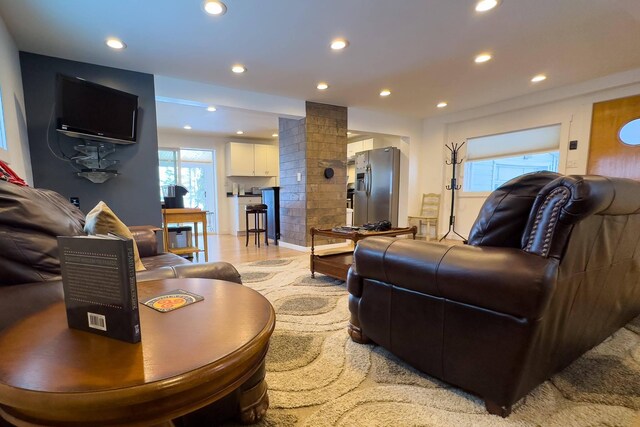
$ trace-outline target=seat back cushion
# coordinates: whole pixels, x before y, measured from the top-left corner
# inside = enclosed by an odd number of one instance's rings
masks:
[[[530,214],[535,199],[541,189],[547,184],[561,175],[553,172],[542,171],[521,175],[507,182],[491,193],[484,203],[476,220],[473,225],[469,236],[468,243],[475,246],[492,246],[522,248],[522,236]]]
[[[83,235],[84,214],[61,195],[53,191],[22,186],[0,180],[0,285],[12,285],[51,280],[60,276],[60,264],[58,254],[57,236],[66,236]]]

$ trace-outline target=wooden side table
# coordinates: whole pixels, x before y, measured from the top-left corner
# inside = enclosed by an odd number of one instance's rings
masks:
[[[387,231],[366,231],[362,230],[346,231],[342,231],[331,229],[321,229],[311,228],[312,245],[311,247],[310,264],[311,276],[315,278],[315,271],[342,280],[346,280],[348,271],[353,263],[353,252],[354,248],[340,248],[333,250],[324,251],[318,254],[315,253],[315,236],[320,236],[341,239],[350,240],[357,244],[358,241],[368,237],[379,236],[388,236],[393,237],[403,235],[412,235],[415,241],[417,230],[416,226],[411,227],[397,228],[393,228]]]
[[[180,255],[204,252],[205,261],[208,261],[207,223],[206,216],[208,212],[195,208],[180,208],[178,209],[162,209],[163,221],[163,230],[164,248],[165,252],[169,252]],[[193,245],[185,248],[169,248],[168,235],[168,226],[175,223],[193,223],[194,229]],[[200,249],[198,245],[199,232],[198,227],[199,222],[202,224],[203,242],[204,249]]]
[[[264,380],[264,360],[275,324],[275,312],[270,303],[259,293],[243,285],[217,280],[188,278],[159,280],[138,283],[139,300],[143,300],[171,290],[182,289],[204,296],[203,301],[163,314],[140,304],[142,341],[136,345],[68,328],[64,303],[56,303],[30,316],[0,332],[0,415],[17,426],[145,426],[161,424],[209,405],[223,404],[232,393],[238,400],[232,407],[240,409],[239,417],[242,422],[255,422],[263,416],[268,406],[267,386]]]

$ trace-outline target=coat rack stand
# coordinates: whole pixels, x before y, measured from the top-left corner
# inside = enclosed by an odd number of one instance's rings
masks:
[[[456,166],[462,163],[463,159],[458,160],[458,153],[465,143],[464,141],[460,144],[454,143],[450,145],[445,145],[451,154],[451,160],[444,162],[448,165],[452,165],[452,176],[450,185],[446,185],[446,189],[451,191],[451,202],[449,222],[449,228],[447,232],[439,241],[444,239],[452,232],[461,238],[466,244],[467,239],[458,233],[455,229],[455,217],[454,213],[455,197],[455,192],[462,187],[456,183]]]

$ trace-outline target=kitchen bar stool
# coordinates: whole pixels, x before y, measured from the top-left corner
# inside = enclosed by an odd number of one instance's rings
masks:
[[[254,245],[256,242],[259,248],[260,246],[260,233],[265,232],[265,243],[268,247],[268,240],[267,233],[268,229],[267,220],[267,205],[263,204],[257,204],[253,205],[247,205],[245,209],[246,233],[246,246],[248,246],[250,232],[254,234]],[[253,228],[249,228],[249,215],[253,214]],[[264,228],[260,226],[261,222]]]

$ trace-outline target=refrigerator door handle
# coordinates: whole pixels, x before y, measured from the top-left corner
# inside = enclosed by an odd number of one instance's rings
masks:
[[[368,196],[368,165],[365,169],[363,180],[363,188],[364,194]]]
[[[365,189],[367,197],[368,196],[370,196],[371,192],[372,181],[371,166],[372,165],[367,165],[365,177],[366,177]]]

